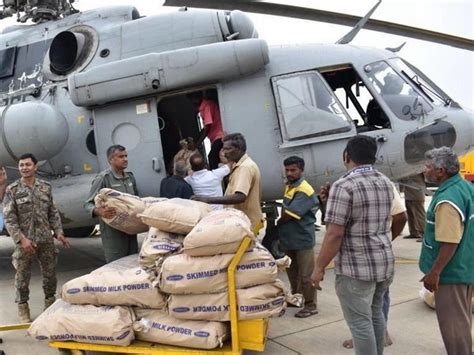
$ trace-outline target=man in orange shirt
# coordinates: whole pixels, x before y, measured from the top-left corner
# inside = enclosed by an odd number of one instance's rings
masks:
[[[198,110],[203,122],[204,128],[201,130],[200,135],[196,143],[196,147],[200,146],[207,136],[211,142],[211,149],[208,155],[209,166],[211,170],[217,169],[220,161],[219,157],[219,153],[223,146],[222,139],[224,135],[218,103],[212,99],[204,98],[201,92],[198,92],[187,95]]]

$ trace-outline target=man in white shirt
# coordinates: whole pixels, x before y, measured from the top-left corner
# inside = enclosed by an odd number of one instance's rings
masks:
[[[230,167],[226,164],[219,168],[212,170],[208,170],[206,167],[206,163],[203,157],[200,153],[195,153],[190,158],[190,164],[193,172],[191,176],[186,177],[185,180],[192,188],[196,196],[211,197],[223,197],[222,181],[224,177],[228,175],[230,171]],[[223,205],[212,205],[213,209],[222,209]]]

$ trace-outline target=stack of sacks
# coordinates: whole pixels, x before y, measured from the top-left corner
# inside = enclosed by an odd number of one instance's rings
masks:
[[[212,210],[210,206],[201,202],[177,198],[173,198],[159,203],[155,203],[146,208],[143,212],[138,215],[145,224],[149,226],[165,232],[180,234],[188,234],[200,220]]]
[[[277,271],[277,265],[270,253],[264,248],[258,247],[252,248],[255,243],[255,238],[250,228],[250,222],[243,212],[233,209],[224,209],[211,212],[200,221],[186,237],[184,243],[183,254],[168,257],[163,263],[159,275],[159,286],[165,292],[171,294],[168,300],[168,310],[170,315],[178,319],[220,321],[230,321],[227,273],[228,265],[245,237],[249,236],[253,239],[250,248],[243,256],[236,269],[236,278],[238,313],[239,319],[246,319],[265,318],[280,315],[285,306],[285,292],[283,284],[276,279]]]
[[[177,252],[182,248],[184,236],[167,232],[161,231],[153,227],[151,227],[146,238],[144,240],[139,255],[139,265],[143,268],[149,270],[156,270],[159,265],[161,264],[165,257]]]
[[[104,188],[99,191],[94,200],[96,207],[102,207],[106,206],[115,208],[117,212],[115,216],[111,219],[105,218],[101,218],[105,223],[116,229],[128,234],[133,235],[148,231],[148,227],[137,215],[143,212],[146,208],[167,199],[148,197],[143,199],[137,196],[132,195],[114,190],[109,188]]]
[[[117,306],[114,307],[106,306],[99,307],[91,305],[84,306],[76,305],[72,305],[61,300],[58,300],[45,311],[33,322],[28,330],[28,334],[32,337],[38,340],[61,341],[73,341],[98,344],[111,345],[128,346],[135,338],[133,328],[134,315],[130,308]]]

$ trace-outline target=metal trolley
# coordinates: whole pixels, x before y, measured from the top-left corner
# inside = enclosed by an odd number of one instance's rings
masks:
[[[221,348],[210,350],[204,350],[165,345],[139,341],[135,341],[130,345],[126,347],[109,345],[100,345],[87,343],[67,342],[49,342],[49,346],[59,349],[60,354],[67,354],[74,355],[85,354],[86,351],[107,352],[117,354],[216,354],[233,354],[242,354],[242,350],[250,350],[263,352],[265,348],[268,319],[238,320],[235,279],[235,270],[243,254],[248,248],[251,242],[251,238],[246,237],[242,242],[238,250],[232,260],[228,268],[229,297],[230,311],[231,339]]]

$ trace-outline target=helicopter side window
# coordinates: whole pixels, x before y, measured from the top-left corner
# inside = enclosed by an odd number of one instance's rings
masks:
[[[418,88],[414,84],[413,79],[407,76],[403,77],[384,61],[368,64],[364,69],[369,79],[373,86],[387,104],[392,112],[399,118],[403,120],[412,120],[433,109],[428,100],[426,95]]]
[[[319,73],[313,72],[306,72],[302,73],[287,75],[278,77],[272,79],[276,95],[278,111],[287,139],[292,140],[339,133],[350,131],[351,127],[349,120],[338,100],[324,82]]]
[[[16,51],[16,47],[12,47],[2,50],[0,50],[0,78],[5,78],[13,75],[14,71],[14,66]]]

